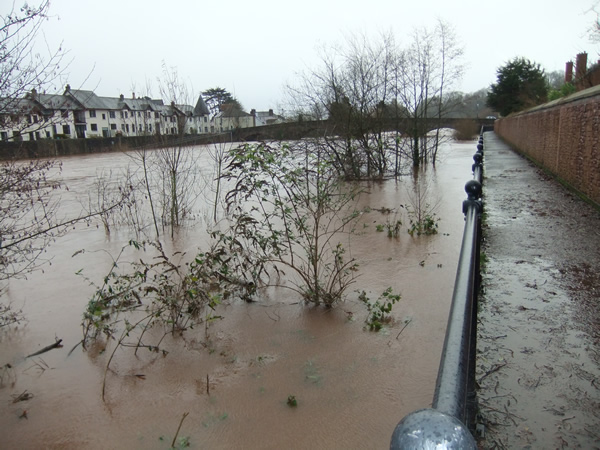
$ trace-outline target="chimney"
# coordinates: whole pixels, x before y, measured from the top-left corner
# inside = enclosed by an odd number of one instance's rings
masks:
[[[132,95],[132,99],[133,99],[137,98],[135,96],[135,94],[133,91]]]
[[[573,80],[573,63],[574,62],[570,61],[566,63],[565,74],[565,83],[571,83]]]
[[[269,116],[273,116],[274,114],[273,109],[269,109]]]
[[[575,69],[575,79],[579,79],[583,77],[587,71],[587,53],[583,52],[584,53],[579,53],[576,58]]]
[[[124,99],[124,95],[122,94],[120,94],[120,100],[123,101]]]
[[[256,110],[254,109],[253,108],[250,112],[251,115],[254,116],[256,115]]]
[[[65,91],[70,91],[71,87],[70,88],[70,84],[67,84],[65,89],[67,90]]]

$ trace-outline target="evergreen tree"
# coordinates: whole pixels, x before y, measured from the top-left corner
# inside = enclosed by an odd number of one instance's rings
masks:
[[[524,58],[515,58],[497,70],[497,83],[491,85],[487,100],[487,105],[500,112],[503,116],[541,104],[547,101],[548,91],[548,86],[546,77],[544,71],[539,64],[532,62],[528,59]]]
[[[203,98],[209,109],[212,117],[221,111],[221,105],[233,105],[229,107],[235,110],[242,111],[243,107],[239,101],[229,92],[225,88],[216,87],[208,89],[202,93]]]

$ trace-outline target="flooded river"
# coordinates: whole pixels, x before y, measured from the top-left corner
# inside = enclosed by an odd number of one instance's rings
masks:
[[[429,203],[438,204],[439,234],[413,238],[403,230],[399,238],[389,238],[375,227],[388,219],[381,208],[401,211],[413,182],[411,176],[369,185],[360,202],[372,210],[362,215],[361,233],[351,237],[351,252],[360,265],[360,275],[346,300],[331,310],[304,304],[288,290],[271,290],[269,297],[255,303],[232,302],[221,305],[218,313],[225,318],[208,328],[189,330],[179,336],[168,336],[161,346],[169,350],[167,356],[127,349],[117,351],[106,376],[106,398],[102,401],[102,385],[109,352],[101,343],[84,351],[79,345],[69,356],[69,351],[82,339],[82,313],[94,289],[76,272],[83,268],[87,276],[99,283],[111,264],[109,254],[115,255],[130,238],[117,230],[107,235],[101,226],[78,226],[47,249],[52,261],[26,280],[12,280],[2,299],[23,312],[26,319],[20,325],[0,330],[0,423],[2,448],[118,449],[168,449],[177,433],[176,446],[211,449],[244,449],[387,448],[395,425],[408,412],[431,405],[453,287],[464,222],[461,209],[465,182],[470,179],[475,142],[447,145],[435,170],[429,167],[418,180],[428,186]],[[64,193],[64,216],[79,214],[78,198],[91,190],[99,170],[118,172],[130,162],[125,154],[97,154],[62,159],[62,178],[69,191]],[[393,321],[378,333],[365,330],[366,309],[354,289],[365,291],[374,299],[389,286],[403,296],[392,310]],[[204,236],[202,224],[182,232],[173,245],[193,254]],[[65,346],[31,358],[24,357],[54,342],[57,337]],[[26,401],[12,401],[24,391],[33,396]],[[205,147],[192,147],[189,152],[206,153]],[[294,395],[298,406],[290,407],[286,401]],[[86,253],[71,257],[82,248]]]

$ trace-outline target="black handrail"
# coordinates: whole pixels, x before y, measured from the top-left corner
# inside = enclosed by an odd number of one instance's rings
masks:
[[[423,409],[411,413],[401,420],[396,427],[391,439],[390,450],[406,449],[437,448],[441,445],[449,449],[477,449],[476,442],[466,425],[469,419],[469,397],[474,397],[474,381],[476,338],[476,315],[477,295],[479,288],[479,257],[480,249],[482,201],[483,147],[483,132],[482,130],[472,168],[475,179],[466,182],[465,189],[468,198],[463,201],[463,212],[465,216],[465,224],[451,307],[433,401],[431,409]]]

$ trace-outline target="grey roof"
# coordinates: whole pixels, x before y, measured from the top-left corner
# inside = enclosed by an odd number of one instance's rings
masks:
[[[30,114],[36,110],[40,110],[39,106],[34,102],[28,99],[24,98],[0,98],[0,114]]]
[[[223,104],[219,106],[221,110],[217,113],[215,117],[230,118],[235,118],[251,116],[252,115],[239,109],[230,104]]]
[[[134,98],[108,97],[101,97],[96,95],[93,91],[81,90],[76,90],[68,88],[65,92],[65,96],[70,94],[84,109],[94,109],[117,110],[126,109],[138,111],[164,111],[164,105],[162,100],[156,100],[149,97]]]
[[[192,113],[196,116],[209,115],[210,113],[208,107],[204,101],[201,95],[199,95],[198,100],[195,107]]]
[[[152,99],[148,97],[133,98],[115,97],[99,97],[93,91],[76,89],[71,89],[68,84],[63,94],[39,94],[34,90],[23,98],[0,98],[0,114],[26,114],[37,111],[43,114],[51,114],[55,110],[92,110],[96,109],[103,110],[119,110],[128,109],[132,111],[150,111],[157,112],[165,116],[172,116],[176,114],[192,115],[197,113],[198,103],[195,108],[190,105],[165,105],[162,99]],[[202,102],[206,110],[208,115],[208,107]]]
[[[79,105],[81,107],[85,109],[118,109],[109,107],[110,102],[106,102],[107,98],[102,98],[97,96],[93,91],[84,90],[70,89],[68,86],[65,91],[64,95],[73,98]]]
[[[50,110],[65,109],[71,110],[80,109],[77,103],[72,99],[66,96],[58,94],[35,94],[35,100],[45,108]]]
[[[190,105],[187,105],[183,104],[181,105],[175,105],[177,109],[178,109],[182,112],[187,116],[191,116],[195,115],[195,108]]]
[[[148,111],[154,111],[163,112],[165,106],[162,100],[158,100],[152,99],[148,97],[144,97],[140,98],[129,98],[117,99],[120,106],[116,109],[123,109],[125,106],[131,110]]]

